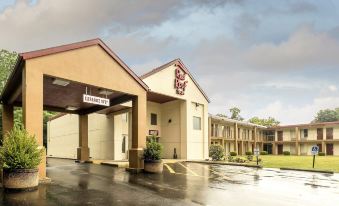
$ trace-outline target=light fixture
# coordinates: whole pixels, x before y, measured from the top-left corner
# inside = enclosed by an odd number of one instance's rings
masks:
[[[114,92],[106,90],[102,89],[99,89],[99,94],[104,95],[110,95]]]
[[[54,79],[52,83],[56,85],[63,86],[67,86],[70,82],[69,81],[56,78],[57,79]]]
[[[66,108],[65,109],[70,111],[74,111],[80,109],[78,107],[72,106],[66,106]]]

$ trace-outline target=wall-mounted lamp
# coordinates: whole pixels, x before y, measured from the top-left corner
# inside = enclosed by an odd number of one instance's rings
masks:
[[[66,108],[65,109],[70,111],[74,111],[79,109],[79,107],[71,106],[66,106]]]
[[[66,86],[71,82],[66,80],[55,78],[52,83],[53,84],[61,86]]]
[[[169,118],[168,123],[171,123],[173,121],[170,119]]]
[[[103,95],[107,95],[105,96],[109,95],[114,94],[112,93],[114,92],[103,89],[99,89],[99,94]]]

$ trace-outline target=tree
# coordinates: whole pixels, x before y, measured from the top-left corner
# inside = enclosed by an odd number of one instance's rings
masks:
[[[0,50],[0,93],[2,93],[3,89],[8,78],[15,64],[17,58],[17,54],[14,52],[10,52],[6,50]],[[1,122],[2,116],[2,105],[0,108],[0,144],[2,141],[2,120]],[[15,115],[15,123],[17,123],[19,118],[16,117],[19,115],[15,114],[18,112],[15,112],[14,117]]]
[[[250,124],[251,123],[260,125],[268,127],[276,126],[280,124],[280,122],[274,118],[273,117],[269,117],[266,119],[264,118],[254,117],[250,119],[249,120]]]
[[[216,115],[216,116],[226,118],[228,118],[227,115],[219,113],[217,114]]]
[[[241,111],[239,108],[235,107],[234,107],[229,110],[231,113],[231,119],[239,120],[243,121],[241,120],[245,120],[239,115]]]
[[[16,52],[12,52],[5,50],[0,50],[0,92],[1,94],[3,90],[6,82],[15,65],[18,56]],[[43,116],[43,138],[44,146],[46,146],[47,140],[47,122],[49,118],[57,113],[53,112],[44,111]],[[22,109],[20,108],[15,108],[14,111],[14,124],[17,126],[22,125],[23,120],[22,117]],[[2,116],[2,107],[0,107],[0,144],[2,141],[2,120],[1,122]]]
[[[12,70],[15,64],[16,60],[18,56],[17,53],[13,52],[10,52],[6,50],[0,50],[0,92],[2,92],[8,77]]]
[[[337,108],[333,110],[330,109],[320,110],[317,114],[315,118],[314,122],[328,122],[339,121],[339,108]]]

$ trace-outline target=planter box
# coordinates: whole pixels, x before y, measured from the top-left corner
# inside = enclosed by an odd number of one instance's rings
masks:
[[[34,190],[38,188],[39,180],[39,178],[38,169],[22,169],[8,170],[4,169],[3,172],[3,187],[7,190],[22,190],[26,191],[29,190]]]
[[[163,169],[163,161],[161,160],[144,160],[144,170],[145,172],[154,173],[162,173]]]

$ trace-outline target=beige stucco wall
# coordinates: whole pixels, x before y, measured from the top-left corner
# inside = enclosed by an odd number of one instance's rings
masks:
[[[175,147],[176,149],[178,157],[179,158],[181,158],[181,147],[180,130],[181,124],[180,105],[181,101],[179,100],[175,100],[177,101],[173,101],[165,103],[161,105],[161,124],[162,132],[160,136],[160,143],[164,146],[163,157],[166,158],[173,158],[174,150]]]
[[[180,150],[181,158],[194,159],[203,159],[208,158],[208,102],[190,77],[186,74],[186,79],[188,82],[184,95],[180,95],[176,94],[176,90],[174,89],[175,71],[176,66],[172,65],[167,68],[160,71],[142,80],[149,86],[152,91],[164,94],[178,98],[183,100],[180,104],[180,130],[181,148]],[[198,115],[202,117],[202,129],[200,134],[193,130],[193,115]],[[195,103],[199,105],[199,110],[197,114]],[[162,135],[164,132],[162,130]]]
[[[108,159],[115,159],[117,160],[126,159],[126,154],[122,153],[121,149],[123,135],[126,135],[126,146],[128,149],[128,117],[125,119],[126,113],[116,115],[112,115],[92,114],[88,116],[88,143],[90,150],[90,157],[93,159],[99,159],[103,160]],[[48,122],[48,139],[47,143],[48,147],[47,156],[76,159],[76,150],[78,146],[79,138],[78,119],[78,115],[69,114]]]
[[[66,115],[53,120],[48,122],[47,137],[47,156],[76,159],[77,155],[77,147],[79,146],[78,141],[79,143],[78,115],[74,115],[70,114],[71,115]]]
[[[162,130],[161,132],[162,124],[162,111],[161,113],[162,104],[157,103],[148,101],[147,104],[147,116],[146,114],[147,120],[147,125],[146,136],[150,135],[149,134],[149,130],[158,130],[160,138],[162,135]],[[151,125],[151,113],[157,114],[157,125]]]

